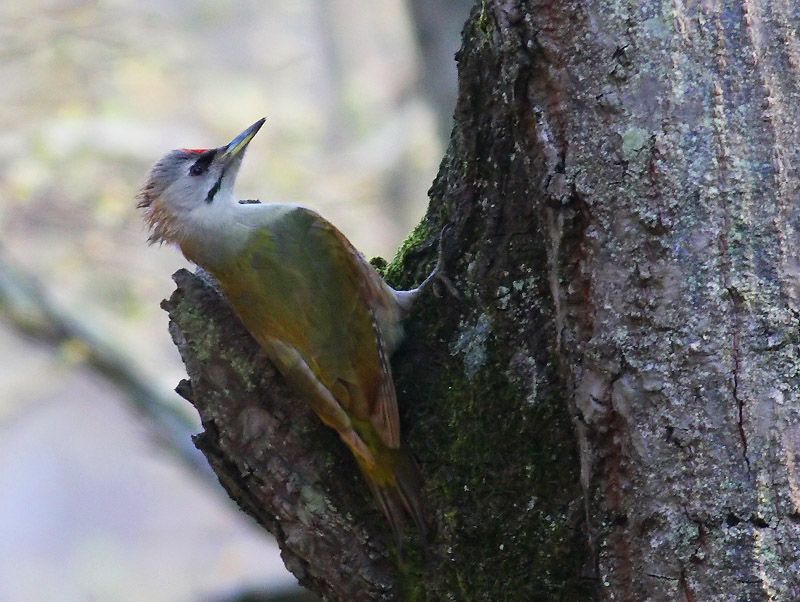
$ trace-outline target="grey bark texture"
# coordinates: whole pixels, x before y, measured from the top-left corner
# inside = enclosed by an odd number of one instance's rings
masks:
[[[184,271],[168,307],[191,382],[183,391],[196,403],[206,430],[198,441],[233,498],[278,536],[289,566],[302,581],[329,599],[751,601],[800,599],[800,265],[797,144],[800,127],[800,12],[792,2],[523,2],[484,0],[473,10],[458,58],[460,90],[450,145],[432,190],[429,213],[384,273],[394,285],[411,286],[435,260],[435,237],[444,222],[454,224],[445,246],[449,273],[464,300],[426,298],[408,322],[408,340],[393,361],[405,437],[421,464],[435,537],[426,554],[410,543],[399,560],[387,551],[387,532],[344,449],[287,390],[210,286]]]

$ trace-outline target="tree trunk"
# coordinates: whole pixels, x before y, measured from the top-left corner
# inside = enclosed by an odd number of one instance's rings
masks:
[[[207,431],[198,439],[233,498],[277,535],[290,568],[306,584],[331,599],[530,600],[794,600],[800,598],[800,344],[800,257],[797,171],[800,118],[800,15],[790,2],[522,2],[485,0],[473,11],[459,56],[460,91],[451,143],[432,191],[429,213],[385,273],[392,284],[412,285],[435,258],[434,236],[446,221],[454,225],[445,245],[449,273],[464,300],[426,298],[408,323],[408,340],[393,361],[405,436],[421,463],[436,534],[428,554],[407,547],[399,564],[386,551],[387,531],[343,447],[289,394],[210,288],[184,271],[169,309],[191,381],[191,393]]]

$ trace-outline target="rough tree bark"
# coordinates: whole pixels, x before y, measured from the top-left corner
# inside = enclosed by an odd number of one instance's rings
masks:
[[[791,600],[800,599],[800,312],[800,267],[797,148],[800,119],[800,14],[790,1],[523,2],[483,0],[472,13],[458,59],[460,86],[453,136],[432,191],[429,213],[385,273],[394,284],[413,284],[435,258],[434,236],[445,221],[455,224],[447,245],[449,273],[464,296],[463,303],[427,298],[408,324],[408,340],[394,361],[404,432],[424,471],[429,509],[439,528],[427,557],[409,547],[398,564],[386,550],[386,530],[343,447],[294,400],[210,287],[185,271],[178,275],[179,289],[167,305],[192,384],[182,389],[200,411],[206,430],[197,440],[234,499],[279,537],[288,564],[302,582],[331,599],[532,600]]]

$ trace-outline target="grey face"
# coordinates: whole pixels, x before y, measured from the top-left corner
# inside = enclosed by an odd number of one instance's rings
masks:
[[[242,155],[237,156],[226,162],[219,159],[224,148],[218,149],[188,150],[184,149],[171,151],[155,164],[151,170],[146,183],[139,195],[139,207],[149,207],[159,198],[176,210],[189,210],[199,202],[212,203],[218,195],[226,179],[234,180]]]
[[[235,201],[233,186],[247,146],[263,124],[265,119],[261,119],[232,140],[228,145],[213,149],[183,149],[171,151],[153,166],[144,185],[138,195],[138,206],[145,209],[145,219],[154,231],[150,241],[174,240],[191,223],[210,223],[223,206]]]

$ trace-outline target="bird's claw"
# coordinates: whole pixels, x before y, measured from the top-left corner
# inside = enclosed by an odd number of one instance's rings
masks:
[[[434,283],[434,294],[440,299],[443,295],[440,287],[435,284],[440,284],[449,295],[463,302],[462,296],[445,272],[444,253],[444,241],[445,237],[453,228],[453,223],[448,223],[442,229],[439,236],[438,249],[438,256],[436,265],[433,271],[426,279],[427,284]]]

